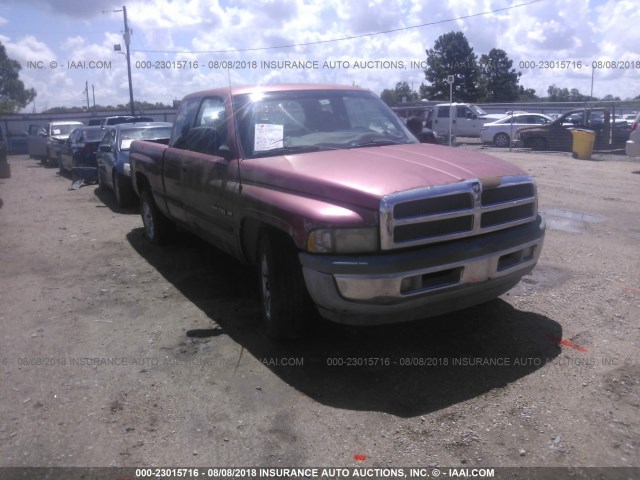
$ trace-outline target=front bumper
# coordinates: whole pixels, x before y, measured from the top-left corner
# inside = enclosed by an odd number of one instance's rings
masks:
[[[515,286],[537,263],[543,244],[545,228],[544,219],[538,215],[535,221],[528,224],[487,234],[399,252],[389,252],[381,255],[354,257],[316,255],[301,253],[300,258],[307,288],[321,315],[335,322],[354,325],[370,325],[392,323],[430,317],[461,309],[493,299]]]

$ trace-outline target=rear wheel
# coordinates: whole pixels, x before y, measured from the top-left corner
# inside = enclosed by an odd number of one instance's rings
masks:
[[[98,188],[103,191],[106,190],[106,186],[102,175],[100,167],[98,165],[97,172],[97,176]]]
[[[54,158],[52,151],[49,149],[47,149],[45,163],[49,167],[57,165],[57,158],[58,160],[57,154]]]
[[[283,235],[269,232],[262,235],[259,240],[257,262],[258,260],[259,286],[263,320],[267,335],[274,339],[294,338],[300,336],[304,325],[310,321],[313,314],[311,303],[304,281],[300,264],[297,256],[297,252],[289,239]]]
[[[503,148],[508,147],[510,144],[510,139],[509,135],[503,132],[500,132],[494,136],[494,142],[495,146]]]
[[[547,150],[548,146],[546,141],[542,138],[535,138],[530,141],[531,148],[534,150],[542,151]]]
[[[144,232],[147,239],[153,243],[162,244],[166,243],[172,239],[175,231],[175,224],[162,214],[157,207],[150,191],[145,189],[140,196],[140,211],[144,227]]]
[[[62,175],[64,174],[64,169],[62,163],[61,155],[58,155],[58,164],[59,174]]]

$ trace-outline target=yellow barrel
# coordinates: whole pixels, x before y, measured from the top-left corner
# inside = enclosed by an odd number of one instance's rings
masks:
[[[575,129],[571,130],[573,137],[572,149],[574,158],[583,159],[590,159],[591,157],[596,136],[594,131],[582,129]]]

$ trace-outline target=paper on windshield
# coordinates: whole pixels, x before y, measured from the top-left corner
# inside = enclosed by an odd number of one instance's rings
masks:
[[[122,139],[121,144],[121,149],[124,150],[130,149],[130,146],[134,139]]]
[[[255,124],[255,132],[254,151],[264,151],[283,147],[283,125],[265,124]]]
[[[52,135],[59,135],[61,134],[61,130],[59,129],[52,129]]]

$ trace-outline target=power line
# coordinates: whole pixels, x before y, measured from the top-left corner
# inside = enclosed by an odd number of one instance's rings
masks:
[[[265,47],[240,49],[212,50],[142,50],[132,49],[133,52],[150,53],[184,53],[189,54],[212,53],[236,53],[260,51],[298,47],[316,45],[343,41],[375,36],[440,24],[477,17],[509,10],[529,5],[543,1],[544,0],[532,0],[528,2],[485,12],[467,15],[454,18],[405,27],[387,30],[373,33],[357,35],[333,39],[295,44]]]

